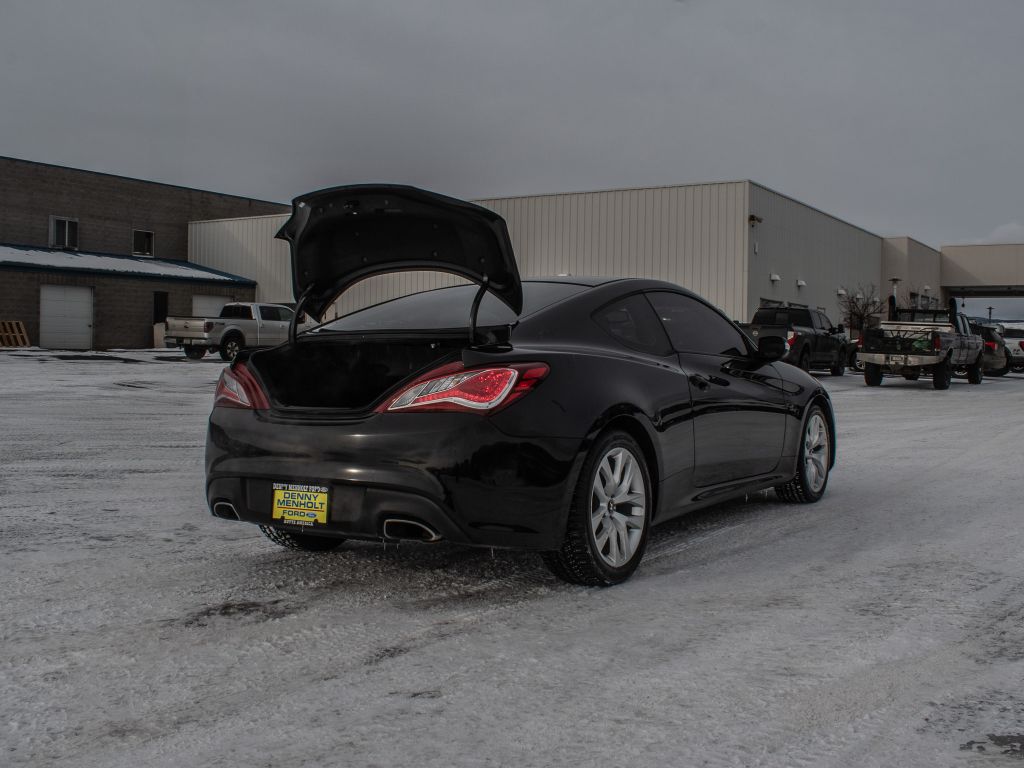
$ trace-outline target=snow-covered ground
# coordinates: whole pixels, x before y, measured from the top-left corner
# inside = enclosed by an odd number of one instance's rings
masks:
[[[352,544],[324,557],[282,550],[252,526],[211,518],[204,505],[202,463],[205,422],[220,361],[187,362],[176,352],[82,353],[0,352],[0,765],[157,766],[932,766],[1005,764],[1024,739],[1024,553],[1021,516],[1024,377],[989,378],[978,388],[957,380],[947,393],[896,378],[869,390],[859,377],[825,378],[839,418],[839,459],[825,500],[814,506],[785,506],[769,495],[702,512],[656,531],[644,563],[630,583],[607,590],[570,587],[553,580],[533,555],[438,546]]]

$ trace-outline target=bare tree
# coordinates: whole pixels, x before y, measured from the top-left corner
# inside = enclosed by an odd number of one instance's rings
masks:
[[[843,287],[845,294],[839,297],[839,306],[846,324],[851,331],[861,331],[866,327],[871,327],[886,310],[886,304],[879,296],[877,287],[873,284],[859,284],[854,288]]]

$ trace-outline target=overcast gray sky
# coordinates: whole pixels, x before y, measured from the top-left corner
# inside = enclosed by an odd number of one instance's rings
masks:
[[[1019,0],[683,0],[604,2],[600,0],[417,0],[413,2],[117,0],[0,0],[0,154],[284,201],[316,187],[373,180],[408,182],[465,198],[750,178],[883,235],[909,234],[932,245],[990,240],[1024,241],[1024,3]]]

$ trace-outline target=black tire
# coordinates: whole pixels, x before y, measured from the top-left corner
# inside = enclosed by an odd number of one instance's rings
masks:
[[[932,366],[932,380],[934,389],[939,390],[945,390],[949,389],[952,379],[952,367],[947,357],[946,359]]]
[[[635,571],[643,556],[650,529],[654,499],[651,480],[643,452],[631,436],[622,431],[610,431],[597,439],[583,464],[568,514],[566,532],[560,550],[540,553],[544,562],[555,576],[567,582],[588,586],[609,586],[623,582]],[[594,489],[600,481],[599,471],[614,453],[621,450],[628,453],[633,461],[634,471],[638,470],[644,491],[643,509],[639,516],[633,511],[628,519],[640,518],[640,535],[631,545],[636,546],[629,558],[619,566],[608,562],[613,556],[611,539],[620,540],[616,534],[606,536],[603,544],[599,544],[593,520],[604,511],[605,515],[615,514],[614,503],[607,507],[600,500]],[[596,525],[604,526],[601,530],[620,529],[606,520],[599,520]],[[637,530],[622,522],[622,528],[628,541],[630,531]],[[607,554],[603,551],[606,545],[610,548]],[[626,488],[627,495],[636,496]],[[637,505],[631,505],[631,510],[635,510]]]
[[[1011,364],[1011,372],[1016,373],[1024,373],[1024,363],[1019,364]]]
[[[851,351],[849,366],[851,369],[857,372],[863,372],[865,365],[860,359],[855,349],[852,353]]]
[[[205,357],[207,350],[205,347],[195,346],[185,346],[184,350],[186,357],[191,360],[199,360]]]
[[[979,353],[977,360],[967,368],[967,379],[970,384],[977,385],[982,383],[984,376],[984,363],[983,354]]]
[[[799,367],[806,372],[810,372],[811,366],[811,361],[810,354],[809,350],[805,348],[802,352],[799,358]]]
[[[280,546],[292,549],[313,552],[324,552],[333,550],[346,540],[340,537],[331,537],[317,536],[285,530],[268,526],[260,525],[259,527],[266,537]]]
[[[1001,368],[993,370],[988,372],[988,375],[995,377],[1001,377],[1006,375],[1011,370],[1012,362],[1012,356],[1009,351],[1004,349],[1005,361],[1005,365]]]
[[[907,371],[902,374],[905,379],[909,381],[915,381],[919,380],[920,376],[920,369],[915,369],[912,371]]]
[[[236,333],[230,333],[222,338],[219,348],[219,353],[222,359],[227,362],[232,362],[239,352],[243,348],[244,340],[240,334]]]
[[[830,367],[830,374],[833,376],[842,376],[845,374],[846,362],[842,350],[840,350],[837,354],[836,362]]]
[[[882,369],[880,365],[872,363],[866,363],[864,366],[864,375],[865,385],[873,387],[881,385],[883,376]]]
[[[797,460],[797,472],[793,479],[773,489],[781,500],[792,503],[815,503],[824,495],[828,481],[833,440],[829,416],[820,405],[814,404],[809,408],[801,429],[800,448]],[[822,438],[820,442],[812,438],[811,431]],[[811,451],[811,457],[808,461],[808,451]]]

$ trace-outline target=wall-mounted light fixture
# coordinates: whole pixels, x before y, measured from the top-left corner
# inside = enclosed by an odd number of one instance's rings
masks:
[[[751,227],[752,228],[759,224],[763,222],[763,218],[754,214],[750,214],[748,217],[748,221]]]
[[[773,283],[779,282],[781,280],[781,276],[779,274],[775,273],[770,273],[769,278],[769,280]]]
[[[797,288],[801,288],[806,286],[807,285],[806,281],[801,279],[797,279],[796,284]]]
[[[841,287],[836,289],[836,295],[841,297],[843,296],[847,296],[847,291],[843,288]]]

